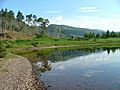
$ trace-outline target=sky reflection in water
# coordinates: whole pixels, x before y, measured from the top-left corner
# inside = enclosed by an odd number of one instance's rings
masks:
[[[87,54],[82,56],[76,56],[72,58],[67,59],[63,61],[55,62],[51,62],[51,70],[45,72],[41,74],[40,80],[41,79],[49,86],[48,90],[120,90],[120,76],[120,52],[118,48],[114,53],[112,52],[108,54],[108,51],[103,51],[92,53]]]

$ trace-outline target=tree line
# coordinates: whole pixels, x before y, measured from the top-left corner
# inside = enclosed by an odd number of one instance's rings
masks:
[[[113,37],[120,38],[120,32],[113,32],[115,31],[110,32],[108,29],[107,31],[100,34],[98,33],[99,34],[91,33],[92,32],[86,33],[84,34],[84,38],[88,39],[101,38],[105,38],[103,39],[108,38],[112,38]]]
[[[0,12],[0,36],[6,37],[6,33],[9,32],[13,31],[22,32],[26,34],[31,35],[43,36],[48,33],[49,34],[47,31],[47,27],[49,23],[49,20],[45,18],[41,17],[38,17],[34,14],[29,14],[25,16],[21,11],[18,11],[16,17],[15,14],[12,10],[5,9],[1,9]],[[102,38],[117,37],[119,38],[120,37],[120,33],[112,31],[111,33],[108,29],[107,31],[102,33],[103,34],[98,34],[100,33],[96,34],[91,32],[87,33],[84,34],[84,38],[88,39],[97,38]],[[65,32],[61,29],[57,28],[55,28],[54,33],[53,33],[49,36],[53,37],[52,36],[60,38],[64,36],[63,32]]]
[[[16,16],[15,15],[15,14],[12,10],[2,9],[0,11],[0,34],[4,34],[5,37],[5,33],[9,31],[25,32],[28,34],[37,32],[38,33],[43,35],[44,34],[49,22],[49,20],[42,17],[38,17],[35,15],[31,14],[24,16],[22,12],[20,11],[19,10]]]

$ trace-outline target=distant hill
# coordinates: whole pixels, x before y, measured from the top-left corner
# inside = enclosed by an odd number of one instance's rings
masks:
[[[64,25],[60,25],[52,24],[48,26],[48,33],[49,31],[50,35],[56,36],[58,34],[56,33],[61,33],[65,35],[63,36],[82,36],[86,33],[92,32],[93,33],[94,31],[95,34],[99,34],[97,33],[101,34],[105,31],[101,30],[95,29],[81,28],[78,28]],[[55,35],[53,35],[53,34],[54,34]]]

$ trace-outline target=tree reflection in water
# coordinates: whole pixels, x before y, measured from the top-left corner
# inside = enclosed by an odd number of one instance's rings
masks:
[[[28,58],[33,65],[34,72],[35,70],[37,74],[38,73],[44,73],[46,71],[50,71],[52,66],[51,67],[51,63],[54,63],[67,60],[71,58],[75,58],[74,57],[87,55],[93,53],[107,51],[108,54],[113,53],[115,53],[117,49],[118,50],[120,49],[117,47],[113,47],[109,48],[105,47],[103,48],[89,48],[83,49],[79,48],[71,49],[64,50],[56,49],[49,49],[37,51],[33,51],[30,53],[29,54],[27,53],[21,54],[25,57]]]
[[[40,62],[36,63],[35,65],[38,72],[42,72],[42,73],[46,71],[50,71],[51,69],[51,63],[52,62],[48,61],[48,56],[44,55],[45,56],[39,56]]]
[[[40,69],[42,71],[40,72],[50,71],[51,69],[51,63],[52,62],[48,61],[48,57],[44,56],[42,58],[43,61],[41,65],[42,65]]]

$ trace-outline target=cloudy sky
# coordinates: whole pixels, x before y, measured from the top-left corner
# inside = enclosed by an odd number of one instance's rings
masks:
[[[111,31],[120,31],[120,0],[0,0],[0,8],[6,8],[10,10],[13,10],[16,14],[19,9],[24,15],[31,14],[35,14],[39,17],[49,18],[51,24],[62,24],[77,27],[85,28],[100,29],[105,30],[109,29]]]

